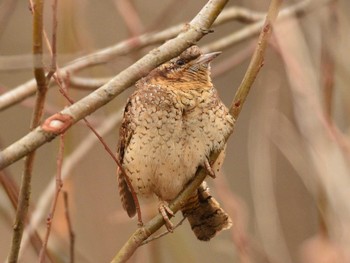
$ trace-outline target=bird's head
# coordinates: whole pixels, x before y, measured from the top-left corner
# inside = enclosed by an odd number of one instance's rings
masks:
[[[210,71],[210,62],[222,52],[215,52],[203,54],[197,46],[192,46],[187,49],[179,56],[161,65],[150,73],[146,80],[156,84],[157,83],[164,82],[167,84],[180,86],[186,89],[186,84],[190,87],[196,87],[211,86]]]

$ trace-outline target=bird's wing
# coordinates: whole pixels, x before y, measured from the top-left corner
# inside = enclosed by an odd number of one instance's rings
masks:
[[[122,165],[123,163],[125,149],[126,149],[129,143],[134,132],[131,124],[132,118],[132,114],[131,110],[132,106],[132,101],[129,99],[126,106],[124,111],[124,115],[120,130],[118,150],[117,151],[117,157],[120,164]],[[133,217],[136,213],[136,207],[134,199],[125,178],[126,175],[121,171],[120,167],[118,167],[117,172],[119,192],[123,208],[127,211],[129,217]]]

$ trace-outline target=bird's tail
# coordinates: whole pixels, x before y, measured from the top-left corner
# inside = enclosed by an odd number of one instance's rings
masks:
[[[216,234],[222,230],[229,229],[232,225],[232,221],[228,214],[221,208],[219,204],[209,193],[209,189],[204,182],[192,196],[188,200],[185,205],[181,209],[184,216],[187,217],[192,229],[199,240],[207,241],[214,237]]]

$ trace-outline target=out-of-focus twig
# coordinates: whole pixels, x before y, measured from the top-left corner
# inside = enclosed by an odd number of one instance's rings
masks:
[[[147,46],[157,44],[174,37],[183,30],[185,24],[180,24],[162,31],[154,33],[148,33],[121,42],[113,46],[102,49],[86,56],[75,60],[66,66],[60,69],[61,76],[72,74],[82,69],[110,61],[116,57],[128,54],[131,52]],[[225,37],[224,39],[216,41],[211,45],[210,49],[215,50],[221,50],[255,35],[258,34],[263,24],[263,20],[258,20],[258,21],[244,28]],[[35,80],[30,80],[0,96],[0,111],[9,107],[30,96],[35,93]],[[280,16],[280,18],[302,15],[318,6],[321,6],[334,0],[305,0],[282,10]],[[216,26],[223,24],[249,14],[249,10],[233,7],[222,12],[214,24]]]
[[[267,40],[271,34],[272,26],[272,22],[277,18],[279,7],[281,3],[281,0],[272,0],[270,6],[266,19],[263,26],[262,32],[259,37],[257,47],[254,52],[254,53],[244,77],[235,95],[231,108],[230,113],[237,119],[238,116],[247,97],[251,87],[260,69],[263,65],[264,55],[267,45]]]
[[[190,23],[183,32],[180,33],[177,37],[166,42],[162,45],[148,53],[148,54],[120,73],[105,85],[77,102],[58,113],[48,118],[42,126],[27,134],[21,139],[5,149],[0,154],[0,169],[5,167],[25,156],[45,143],[51,140],[68,129],[76,122],[95,111],[110,101],[124,90],[132,85],[139,79],[147,74],[151,70],[157,66],[177,55],[208,33],[205,29],[211,24],[212,20],[202,20],[197,18]],[[213,3],[210,0],[209,4]],[[220,10],[216,10],[218,13]]]
[[[50,80],[53,75],[56,71],[57,65],[57,47],[56,43],[57,37],[57,23],[58,25],[57,16],[57,0],[52,0],[52,29],[51,46],[48,42],[48,46],[51,47],[51,63],[49,71],[46,76],[46,77],[48,84]]]
[[[41,194],[36,205],[36,207],[32,214],[30,224],[25,230],[23,240],[23,247],[26,247],[28,243],[28,238],[34,230],[38,227],[45,217],[46,213],[49,203],[53,196],[55,192],[55,186],[56,184],[53,178],[49,184]],[[85,157],[87,152],[89,152],[95,146],[98,141],[97,137],[92,133],[91,133],[81,140],[85,142],[76,147],[73,152],[69,155],[65,157],[65,161],[62,167],[62,181],[64,182],[73,175],[72,171],[77,164]],[[115,129],[115,127],[121,120],[122,113],[119,111],[105,118],[105,121],[97,128],[97,132],[103,137]]]
[[[153,31],[157,29],[161,26],[166,26],[165,23],[169,23],[169,20],[179,12],[175,12],[174,8],[178,7],[182,8],[178,10],[184,10],[186,7],[184,1],[185,0],[172,0],[164,10],[161,11],[159,16],[155,18],[151,25],[146,28],[145,31],[148,32]]]
[[[255,41],[252,41],[252,43],[238,52],[231,56],[218,63],[217,63],[214,68],[213,66],[212,73],[213,78],[217,77],[223,74],[224,74],[236,66],[240,65],[243,62],[249,58],[252,54],[254,50],[255,46]],[[205,52],[207,51],[202,51]]]
[[[277,17],[279,8],[282,0],[272,0],[265,20],[263,29],[260,34],[258,44],[256,48],[250,64],[247,70],[244,78],[234,98],[230,111],[231,114],[236,120],[239,114],[253,82],[262,65],[261,65],[269,37],[272,29],[272,25]],[[121,249],[111,262],[114,263],[124,262],[130,258],[136,250],[142,243],[146,239],[164,224],[164,218],[159,214],[142,227],[138,228]],[[204,180],[207,174],[205,170],[199,167],[194,178],[173,201],[169,204],[169,208],[175,213],[179,210],[188,196],[194,192]],[[215,161],[220,153],[211,153],[210,162]],[[237,105],[236,101],[240,101],[241,105]]]
[[[32,6],[33,14],[33,45],[34,67],[34,73],[37,85],[37,92],[36,101],[31,120],[30,129],[33,130],[39,125],[43,114],[44,103],[46,98],[47,88],[47,83],[45,75],[44,66],[42,61],[43,53],[43,9],[44,5],[42,0],[35,0]],[[24,226],[28,212],[32,171],[35,155],[35,151],[31,151],[25,158],[24,167],[20,189],[17,211],[16,212],[16,217],[13,229],[13,235],[8,261],[9,263],[13,263],[17,262],[23,233]]]
[[[68,194],[66,191],[63,192],[64,196],[64,202],[65,216],[68,228],[69,234],[69,242],[70,254],[69,252],[70,263],[74,263],[75,259],[75,255],[74,251],[75,245],[75,236],[72,225],[71,218],[69,213],[69,209]]]
[[[7,196],[8,196],[13,207],[15,209],[17,208],[18,204],[19,188],[15,181],[13,180],[13,176],[7,174],[5,170],[1,171],[0,172],[0,183],[3,187],[6,192]],[[38,255],[42,246],[42,241],[37,231],[33,231],[30,236],[30,242],[34,249]],[[49,255],[47,255],[47,256],[51,263],[52,261]],[[28,224],[28,220],[26,218],[26,224]]]
[[[248,263],[252,262],[252,256],[250,255],[251,247],[250,237],[247,233],[247,212],[244,206],[239,198],[232,193],[228,187],[229,183],[227,177],[224,173],[220,173],[220,177],[214,180],[215,188],[220,190],[216,191],[219,198],[222,204],[225,209],[231,216],[233,222],[235,222],[230,230],[232,239],[235,245],[240,263]]]
[[[108,78],[98,78],[84,77],[80,77],[72,75],[72,76],[69,77],[70,83],[71,86],[76,89],[87,90],[94,90],[102,86],[112,79],[112,77]]]
[[[45,254],[49,238],[51,231],[52,224],[58,200],[63,185],[62,178],[62,166],[64,154],[64,134],[60,134],[60,143],[59,150],[57,158],[57,171],[55,179],[56,179],[56,188],[54,197],[50,211],[46,221],[47,227],[45,236],[43,241],[43,245],[40,252],[39,257],[39,263],[43,263],[45,259]]]
[[[302,32],[298,23],[294,20],[290,20],[283,25],[283,29],[276,27],[276,35],[288,78],[290,83],[295,122],[300,132],[300,139],[305,143],[305,151],[310,161],[308,165],[312,167],[315,172],[312,176],[308,175],[309,184],[313,189],[312,193],[317,200],[321,188],[325,195],[327,205],[326,210],[328,215],[323,219],[327,219],[327,231],[332,238],[326,240],[334,245],[340,247],[344,254],[350,257],[348,248],[350,243],[350,220],[350,209],[347,201],[350,197],[348,190],[350,186],[349,173],[349,160],[343,150],[334,127],[331,126],[327,121],[322,104],[322,98],[320,90],[320,80],[316,71]],[[290,34],[285,34],[286,30]]]
[[[131,36],[133,37],[139,35],[144,30],[142,21],[141,20],[136,8],[134,2],[129,0],[116,0],[114,1],[116,6],[119,11],[119,13],[123,19],[126,26],[129,31]]]
[[[13,12],[16,6],[18,0],[4,0],[0,5],[0,39],[1,39],[3,32],[9,20],[9,19]]]

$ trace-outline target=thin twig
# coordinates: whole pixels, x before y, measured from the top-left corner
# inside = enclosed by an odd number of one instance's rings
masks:
[[[220,173],[219,177],[214,181],[215,188],[218,189],[217,194],[222,204],[225,209],[231,216],[234,223],[230,229],[231,235],[232,240],[235,246],[240,263],[252,263],[251,246],[251,239],[247,231],[247,213],[246,208],[242,201],[235,194],[231,192],[229,188],[229,183],[226,174]]]
[[[134,83],[152,69],[162,63],[177,55],[192,43],[193,43],[205,34],[205,32],[197,31],[192,28],[188,28],[176,38],[170,40],[158,48],[154,50],[125,70],[120,73],[108,83],[102,87],[68,108],[60,112],[59,115],[70,116],[72,119],[63,124],[64,128],[67,129],[76,122],[85,116],[90,114],[101,107]],[[0,154],[0,169],[4,168],[23,157],[32,151],[51,140],[59,134],[59,132],[53,133],[44,131],[41,127],[26,135],[22,138],[5,149]],[[26,83],[19,93],[8,93],[0,97],[0,109],[4,106],[8,105],[9,101],[13,102],[26,96],[31,93],[31,83]],[[284,18],[304,12],[316,6],[314,1],[306,0],[284,10]],[[119,52],[128,50],[132,47],[124,42],[119,47],[115,47]],[[333,0],[323,0],[317,2],[317,6],[323,5]],[[111,51],[104,50],[105,53],[101,51],[99,58],[109,55]],[[93,56],[89,59],[83,60],[82,64],[88,64],[93,62]],[[81,64],[77,62],[69,69],[80,68]],[[169,35],[169,30],[165,32]],[[158,35],[159,39],[162,38]],[[2,104],[2,98],[4,103]]]
[[[213,78],[215,78],[223,74],[224,74],[236,66],[240,65],[249,58],[252,54],[254,50],[255,46],[255,40],[253,44],[253,41],[252,43],[248,45],[237,53],[225,59],[221,62],[217,63],[213,68],[212,70],[212,74]]]
[[[237,119],[249,92],[252,85],[258,73],[263,65],[264,55],[268,42],[269,37],[271,33],[273,20],[274,22],[277,17],[280,4],[281,4],[282,0],[272,0],[269,9],[266,19],[264,23],[263,28],[258,40],[257,47],[254,52],[254,53],[244,77],[234,97],[234,99],[231,105],[230,112],[235,119]]]
[[[0,183],[3,187],[9,199],[15,211],[18,205],[19,188],[18,186],[14,180],[12,175],[6,174],[8,173],[4,170],[0,172]],[[42,244],[43,243],[37,231],[34,230],[30,235],[29,239],[32,246],[37,254],[39,255]],[[30,218],[30,210],[26,219],[26,225],[28,225],[28,218]],[[52,260],[48,254],[47,256],[50,260],[51,263],[53,261]]]
[[[52,203],[52,206],[46,221],[47,225],[46,233],[45,236],[42,248],[41,249],[39,257],[39,263],[43,263],[45,259],[45,253],[47,246],[48,241],[51,231],[52,223],[57,205],[58,199],[63,185],[61,176],[63,159],[64,153],[64,134],[60,134],[60,143],[59,150],[57,158],[57,163],[56,184],[56,189],[54,199]]]
[[[0,169],[5,167],[16,161],[55,137],[68,129],[76,122],[95,111],[104,105],[109,102],[127,88],[134,84],[138,80],[157,66],[180,54],[184,50],[204,36],[208,32],[205,30],[212,23],[211,19],[203,19],[195,18],[177,37],[166,42],[143,57],[128,68],[121,72],[108,83],[72,105],[46,120],[43,126],[39,127],[26,135],[20,140],[3,150],[0,154]],[[215,10],[218,14],[220,10]],[[213,3],[209,0],[209,4]],[[208,15],[203,11],[201,12]]]
[[[52,198],[55,192],[55,181],[53,178],[49,184],[41,194],[31,217],[30,226],[25,229],[23,240],[23,247],[25,248],[28,243],[28,238],[31,234],[33,230],[37,229],[40,224],[43,220],[46,214],[45,212],[50,203],[49,202]],[[65,161],[62,168],[62,181],[65,182],[69,178],[75,174],[71,172],[75,167],[86,155],[95,145],[98,141],[97,137],[93,133],[89,133],[86,137],[81,140],[85,142],[78,145],[70,155],[65,157]],[[108,133],[114,130],[117,124],[120,123],[122,114],[120,110],[119,112],[114,113],[107,117],[97,130],[99,134],[103,137]]]
[[[276,20],[279,8],[282,0],[272,0],[265,20],[263,29],[260,34],[258,44],[244,78],[234,98],[234,102],[231,107],[230,112],[235,119],[238,117],[244,102],[255,79],[262,65],[261,65],[267,44],[271,31],[273,22]],[[111,262],[114,263],[124,262],[128,260],[142,243],[146,239],[164,224],[164,220],[162,216],[158,214],[142,227],[137,229],[117,254]],[[169,204],[169,208],[175,213],[180,209],[184,202],[188,197],[191,194],[197,189],[206,177],[206,170],[199,167],[194,178],[173,201]],[[215,161],[220,153],[211,153],[210,161]],[[238,110],[235,102],[239,100],[242,102]],[[225,139],[227,140],[229,136]]]
[[[84,90],[94,90],[102,86],[112,79],[112,77],[108,78],[109,77],[103,78],[94,78],[84,77],[80,77],[73,75],[69,77],[72,88]]]
[[[68,228],[69,234],[69,238],[70,256],[69,254],[70,261],[68,262],[73,263],[74,263],[75,259],[74,253],[75,241],[75,235],[73,230],[70,216],[69,211],[68,193],[65,190],[63,193],[64,198],[64,202],[65,216]]]
[[[46,250],[49,238],[51,231],[52,223],[57,205],[58,199],[63,185],[62,178],[62,168],[64,153],[64,132],[60,136],[59,150],[57,158],[56,188],[55,195],[53,201],[51,209],[47,218],[47,229],[39,257],[39,262],[42,263],[44,262],[46,254]],[[51,66],[49,71],[46,76],[46,83],[49,83],[51,78],[56,71],[57,67],[56,54],[57,50],[56,46],[57,30],[57,0],[52,0],[52,38],[51,45],[49,44],[47,45],[51,47]]]
[[[153,33],[147,33],[134,38],[128,39],[113,46],[102,49],[73,61],[61,69],[61,74],[64,75],[71,74],[85,68],[104,63],[113,59],[118,56],[129,54],[131,52],[147,46],[157,44],[174,37],[182,31],[185,25],[184,23],[182,24],[176,25],[159,32]],[[0,111],[5,109],[34,94],[36,90],[35,80],[30,80],[0,96]],[[218,42],[211,48],[215,50],[223,50],[223,48],[240,42],[257,34],[260,30],[263,24],[263,20],[260,20],[228,36],[223,43]],[[334,0],[322,0],[318,1],[314,0],[304,0],[286,8],[281,11],[280,18],[284,18],[302,15],[313,9],[315,7],[324,5]],[[237,11],[237,7],[231,7],[221,13],[213,26],[217,26],[239,18],[244,13],[249,13],[249,9],[245,12]]]
[[[89,121],[85,118],[83,118],[83,120],[88,128],[92,131],[104,147],[105,149],[115,162],[118,166],[121,171],[122,175],[124,176],[132,195],[135,204],[138,217],[138,221],[141,226],[142,224],[142,220],[141,211],[138,199],[135,191],[129,179],[126,175],[126,173],[123,167],[119,161],[110,149],[107,144],[94,128],[92,126]],[[66,91],[64,90],[60,84],[60,83],[56,77],[54,77],[56,81],[59,86],[59,90],[62,95],[66,98],[68,102],[72,105],[75,103],[68,95]]]
[[[140,246],[141,246],[156,240],[164,236],[169,234],[170,233],[172,232],[166,231],[158,235],[151,238],[147,239],[142,242]],[[180,226],[182,225],[182,224],[186,219],[186,217],[184,217],[175,225],[173,230],[174,230]]]
[[[126,0],[115,0],[114,2],[126,26],[129,31],[130,35],[134,37],[135,36],[139,35],[143,30],[144,32],[143,24],[133,2],[134,1]]]
[[[173,0],[161,11],[159,16],[155,18],[151,25],[146,28],[145,31],[148,32],[156,30],[161,25],[163,28],[165,25],[165,23],[169,23],[169,22],[171,19],[171,17],[180,13],[175,11],[175,8],[180,8],[183,10],[187,9],[186,8],[184,1],[185,0]]]
[[[58,25],[57,18],[57,0],[52,0],[52,36],[51,45],[47,45],[51,47],[51,64],[50,69],[46,76],[47,83],[49,83],[50,80],[54,73],[56,72],[57,64],[57,40],[56,42],[57,36],[57,23]]]
[[[30,128],[33,131],[40,123],[43,111],[47,90],[47,84],[42,60],[43,56],[43,47],[42,43],[43,35],[43,0],[35,0],[32,8],[33,10],[33,44],[34,66],[34,73],[37,84],[37,94],[35,106],[33,112]],[[30,189],[32,173],[32,169],[35,156],[35,151],[31,151],[26,157],[20,190],[18,205],[17,209],[11,246],[8,261],[11,263],[17,262],[22,238],[25,221],[27,216],[30,197]]]

